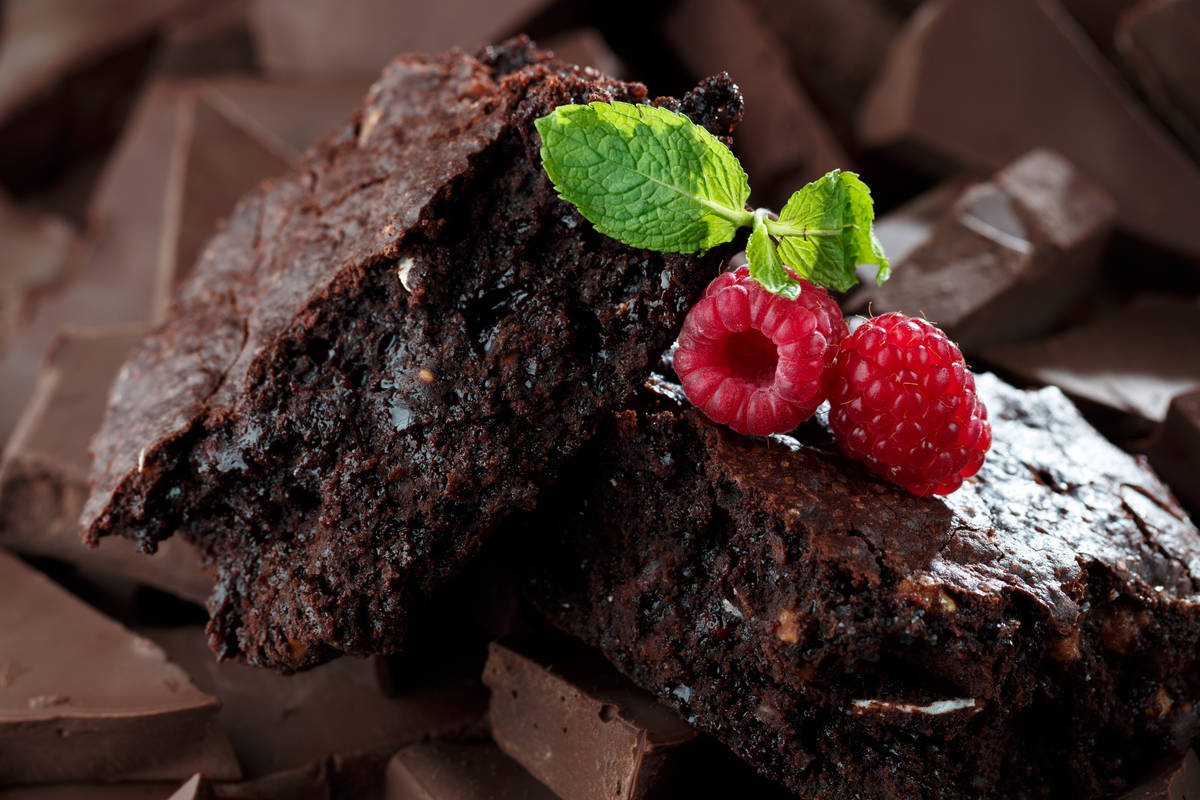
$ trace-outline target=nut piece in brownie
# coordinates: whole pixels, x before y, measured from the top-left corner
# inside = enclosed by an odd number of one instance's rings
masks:
[[[646,88],[554,61],[523,39],[473,55],[403,56],[390,64],[349,122],[311,150],[298,170],[244,198],[174,299],[170,321],[136,348],[114,386],[105,422],[93,442],[93,491],[81,519],[88,541],[116,533],[135,538],[146,551],[177,531],[198,546],[219,581],[210,601],[210,643],[220,655],[281,668],[309,666],[339,654],[396,651],[402,646],[407,617],[465,562],[508,514],[533,507],[539,491],[593,433],[600,412],[631,395],[674,334],[684,314],[728,252],[716,249],[703,258],[634,250],[599,234],[555,194],[543,171],[533,121],[563,103],[600,100],[646,101]],[[741,113],[740,94],[726,75],[708,80],[681,100],[661,99],[718,135],[728,135]]]
[[[1200,535],[1152,472],[1102,439],[1056,388],[1024,393],[984,374],[977,383],[993,424],[994,446],[979,476],[945,499],[921,499],[879,481],[838,455],[818,426],[800,429],[808,444],[787,436],[751,440],[714,425],[670,397],[666,383],[638,409],[617,412],[578,459],[573,494],[560,493],[536,511],[549,535],[530,538],[524,557],[540,561],[526,582],[533,599],[559,626],[600,648],[627,675],[771,777],[807,797],[1026,797],[1044,790],[1052,796],[1093,797],[1119,792],[1164,753],[1192,741],[1200,708]]]

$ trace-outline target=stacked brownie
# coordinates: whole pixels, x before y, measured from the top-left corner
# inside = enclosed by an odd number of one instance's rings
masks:
[[[562,797],[1190,797],[1196,785],[1199,536],[1186,511],[1197,512],[1196,242],[1185,212],[1196,182],[1182,2],[1117,4],[876,0],[682,2],[666,7],[453,1],[434,12],[418,3],[149,2],[60,31],[51,4],[2,3],[0,35],[46,47],[13,79],[0,57],[0,138],[17,144],[0,157],[4,235],[23,255],[0,275],[0,432],[0,541],[1,605],[10,611],[0,651],[0,789],[2,797]],[[659,357],[728,251],[687,258],[632,250],[596,234],[545,182],[531,121],[562,102],[621,99],[676,108],[725,138],[743,114],[732,143],[769,206],[829,167],[857,168],[874,190],[894,281],[841,298],[845,310],[923,312],[957,338],[970,359],[1038,392],[979,375],[996,442],[982,473],[949,498],[913,498],[841,457],[820,419],[786,436],[750,440],[713,425],[681,399]],[[680,101],[559,61],[523,41],[479,48],[521,30],[610,74],[637,77]],[[79,544],[77,518],[82,516],[98,551]]]

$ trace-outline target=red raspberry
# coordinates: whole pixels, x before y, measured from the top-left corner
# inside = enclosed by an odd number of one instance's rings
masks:
[[[803,280],[800,296],[795,301],[770,293],[749,276],[749,267],[744,265],[715,279],[684,321],[673,363],[687,397],[712,420],[744,434],[765,435],[790,431],[810,416],[826,398],[834,358],[847,330],[840,311],[824,289]]]
[[[890,313],[864,323],[845,339],[837,358],[830,393],[830,424],[844,453],[867,464],[874,471],[916,495],[949,494],[978,471],[992,442],[986,409],[976,395],[974,377],[966,367],[961,352],[942,331],[923,319],[913,319],[899,313]]]

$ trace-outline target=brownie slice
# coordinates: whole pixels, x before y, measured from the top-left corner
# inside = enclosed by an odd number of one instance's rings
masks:
[[[1166,751],[1187,746],[1196,732],[1200,695],[1200,535],[1152,472],[1102,439],[1056,388],[1024,393],[984,374],[977,383],[990,412],[995,442],[982,473],[946,499],[918,498],[874,478],[839,455],[824,429],[812,422],[795,438],[749,439],[720,428],[673,398],[666,383],[638,409],[616,412],[577,461],[572,494],[560,493],[521,526],[545,528],[522,555],[539,562],[526,583],[531,596],[555,623],[599,648],[628,676],[770,776],[806,797],[1095,797],[1119,791]]]
[[[728,252],[716,249],[703,258],[636,251],[599,234],[555,194],[542,169],[533,121],[563,103],[601,100],[647,101],[646,87],[554,61],[522,39],[472,55],[404,56],[391,63],[348,123],[310,150],[298,170],[244,198],[177,294],[168,324],[137,347],[115,384],[104,425],[93,441],[93,491],[81,519],[89,543],[112,533],[134,537],[147,552],[176,531],[200,548],[219,581],[210,601],[210,643],[221,656],[283,668],[305,667],[344,653],[391,652],[401,648],[408,615],[463,564],[508,514],[532,508],[540,490],[593,433],[599,413],[630,396],[672,337],[683,315]],[[708,80],[681,100],[659,100],[725,136],[741,115],[741,97],[727,75]]]

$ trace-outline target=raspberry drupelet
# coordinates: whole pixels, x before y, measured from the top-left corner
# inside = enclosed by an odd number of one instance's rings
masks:
[[[837,356],[830,392],[830,424],[845,454],[866,464],[875,472],[917,495],[949,494],[979,470],[992,441],[985,407],[976,395],[974,378],[966,366],[961,352],[942,331],[923,319],[913,319],[899,313],[889,313],[864,323],[845,339]]]
[[[687,398],[713,420],[743,434],[764,435],[787,432],[812,415],[827,396],[835,355],[848,330],[838,307],[825,290],[801,279],[801,293],[795,301],[769,292],[749,276],[749,267],[744,265],[715,279],[684,321],[673,363]]]

